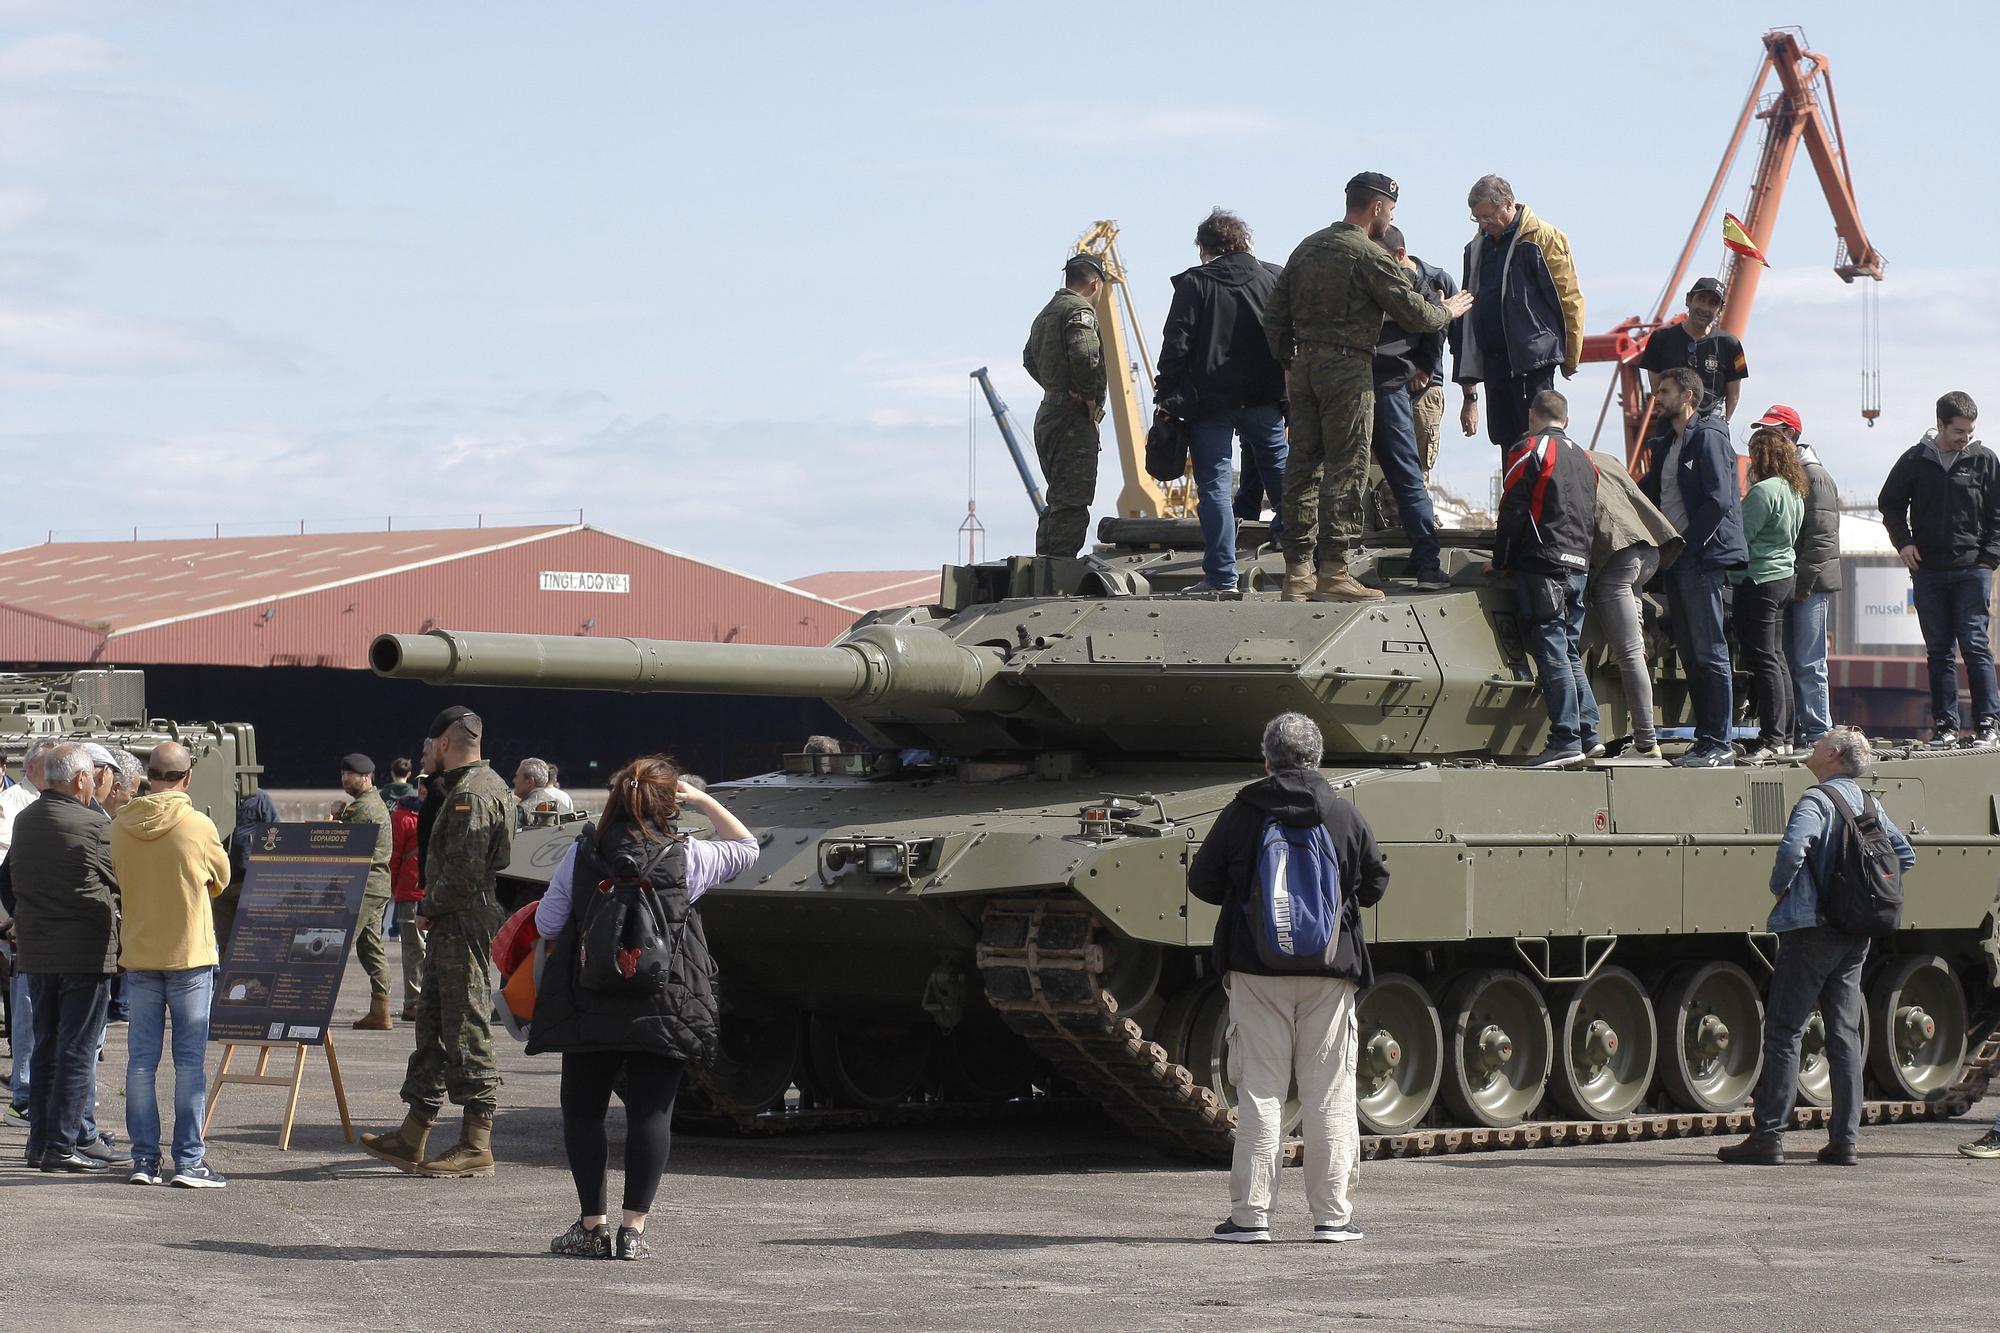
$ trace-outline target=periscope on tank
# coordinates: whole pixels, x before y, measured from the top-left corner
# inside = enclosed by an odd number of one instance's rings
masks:
[[[228,1005],[258,1006],[270,1003],[275,983],[275,975],[266,973],[230,973],[225,976],[219,989],[219,1002]]]
[[[345,931],[335,928],[305,928],[295,931],[288,947],[285,962],[323,963],[344,961]]]

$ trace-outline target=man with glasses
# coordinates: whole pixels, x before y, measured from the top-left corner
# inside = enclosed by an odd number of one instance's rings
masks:
[[[227,1181],[206,1164],[201,1122],[206,1086],[204,1063],[215,969],[219,962],[210,903],[230,882],[229,862],[215,824],[193,806],[189,793],[192,759],[186,747],[168,740],[154,749],[146,765],[150,794],[132,799],[111,823],[111,861],[121,887],[124,916],[119,962],[125,973],[130,1010],[126,1116],[133,1157],[129,1180],[133,1184],[162,1184],[161,1123],[154,1084],[170,1019],[174,1073],[173,1184],[185,1188],[221,1188]]]

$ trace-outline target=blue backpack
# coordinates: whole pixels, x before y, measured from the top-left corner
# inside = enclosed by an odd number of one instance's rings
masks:
[[[1339,860],[1323,824],[1298,827],[1267,818],[1258,857],[1252,895],[1245,907],[1260,963],[1274,971],[1318,972],[1331,965],[1338,944],[1342,907]]]

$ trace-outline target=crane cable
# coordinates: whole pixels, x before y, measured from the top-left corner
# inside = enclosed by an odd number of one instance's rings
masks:
[[[1877,283],[1871,280],[1864,283],[1862,290],[1862,360],[1863,397],[1861,414],[1871,429],[1881,414],[1880,369],[1880,315]]]

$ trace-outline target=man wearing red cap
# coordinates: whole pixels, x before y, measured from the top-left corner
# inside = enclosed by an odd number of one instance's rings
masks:
[[[1804,520],[1794,547],[1795,589],[1785,614],[1786,653],[1794,687],[1793,747],[1806,751],[1832,728],[1827,677],[1828,629],[1832,594],[1840,590],[1839,539],[1840,501],[1836,483],[1810,446],[1801,440],[1802,421],[1798,411],[1787,405],[1774,403],[1752,427],[1777,429],[1793,441],[1809,481]]]

